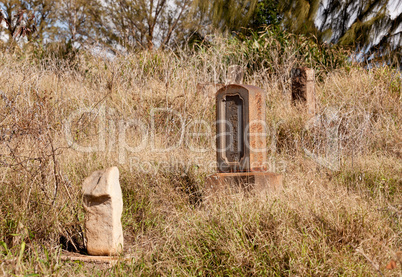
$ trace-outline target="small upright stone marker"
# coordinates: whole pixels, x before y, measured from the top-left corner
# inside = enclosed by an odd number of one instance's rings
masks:
[[[292,70],[292,100],[294,103],[297,101],[305,102],[307,106],[308,112],[311,114],[315,114],[316,110],[316,106],[315,83],[315,75],[314,70],[306,67],[296,68]]]
[[[89,255],[109,256],[119,254],[123,249],[123,234],[121,221],[121,217],[123,208],[122,193],[119,181],[119,171],[117,167],[112,167],[107,169],[94,172],[84,180],[82,189],[83,193],[83,205],[86,212],[85,217],[85,225],[87,244],[87,251]]]
[[[282,188],[282,175],[273,173],[267,171],[266,135],[265,108],[265,93],[260,88],[248,85],[230,84],[220,89],[216,94],[216,136],[218,173],[212,175],[207,178],[206,190],[212,193],[223,189],[236,190],[240,188],[254,189],[259,191],[266,190],[274,190]]]
[[[241,84],[243,80],[244,72],[242,67],[238,65],[233,65],[228,67],[228,83],[231,84]]]

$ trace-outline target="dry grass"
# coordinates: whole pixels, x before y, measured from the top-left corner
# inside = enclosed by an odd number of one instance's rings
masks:
[[[246,74],[246,83],[260,86],[267,94],[267,122],[269,127],[268,158],[272,170],[285,174],[285,191],[267,196],[251,195],[223,196],[214,202],[203,201],[202,188],[206,176],[214,172],[214,102],[196,91],[196,83],[225,82],[227,66],[233,63],[246,65],[248,61],[240,46],[222,40],[213,47],[195,53],[143,52],[120,58],[112,62],[80,53],[72,63],[55,59],[39,61],[34,57],[0,53],[0,141],[1,145],[0,162],[0,274],[79,275],[215,275],[367,276],[371,275],[400,276],[402,265],[399,260],[396,269],[388,270],[385,266],[402,250],[401,229],[402,201],[402,132],[401,79],[399,73],[387,68],[367,70],[357,67],[340,68],[320,75],[317,87],[320,112],[314,121],[301,107],[289,104],[289,71],[293,64],[302,64],[301,60],[291,59],[275,65],[276,74],[268,74],[263,69]],[[95,170],[114,165],[119,166],[124,197],[123,226],[126,244],[125,251],[134,257],[131,261],[122,261],[110,268],[60,261],[61,247],[78,252],[83,246],[83,214],[80,189],[83,179]],[[180,114],[187,128],[197,120],[205,120],[207,126],[193,125],[189,131],[212,131],[207,137],[185,137],[190,145],[206,148],[204,153],[192,152],[185,143],[170,152],[152,151],[149,135],[146,147],[137,153],[122,151],[121,134],[122,122],[140,121],[146,126],[155,126],[155,147],[173,147],[180,139],[180,120],[167,112],[157,113],[152,124],[152,108],[169,108]],[[325,158],[332,157],[328,151],[333,143],[327,139],[329,111],[335,113],[339,142],[338,171],[329,170],[306,154],[306,149]],[[86,153],[69,148],[65,133],[65,120],[80,107],[93,111],[72,119],[72,136],[83,146],[100,146],[102,151]],[[133,148],[141,143],[141,128],[129,127],[125,133],[125,140]],[[105,137],[105,145],[97,141],[103,130]]]

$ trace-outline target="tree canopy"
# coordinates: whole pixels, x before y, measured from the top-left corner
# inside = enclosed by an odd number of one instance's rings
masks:
[[[310,1],[302,0],[287,0],[280,3],[280,9],[284,15],[284,26],[292,32],[313,34],[322,41],[357,47],[365,52],[378,50],[382,52],[392,51],[395,52],[402,46],[402,2],[395,0],[328,0],[314,0]]]
[[[280,29],[285,29],[291,32],[314,35],[319,41],[359,47],[365,51],[372,49],[388,49],[394,51],[402,46],[402,2],[395,0],[292,0],[218,0],[214,1],[200,0],[96,0],[92,1],[76,0],[5,0],[0,5],[3,21],[11,20],[22,10],[33,16],[32,23],[36,28],[35,33],[31,38],[37,43],[45,44],[51,41],[80,42],[86,41],[99,42],[115,47],[120,46],[127,49],[139,49],[161,47],[178,47],[196,35],[201,39],[217,30],[231,33],[240,31],[245,28],[259,31],[263,25],[273,25]]]

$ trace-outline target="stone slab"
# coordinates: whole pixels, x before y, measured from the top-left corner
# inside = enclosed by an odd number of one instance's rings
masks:
[[[118,261],[124,261],[126,262],[137,258],[137,257],[133,255],[115,256],[91,256],[73,252],[63,251],[61,255],[60,254],[60,259],[63,261],[78,261],[86,263],[97,264],[105,264],[109,267],[116,265]]]

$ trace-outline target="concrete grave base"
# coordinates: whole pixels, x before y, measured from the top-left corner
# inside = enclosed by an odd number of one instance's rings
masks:
[[[274,191],[280,191],[283,186],[283,175],[269,172],[240,172],[238,173],[218,173],[211,175],[207,177],[206,182],[205,190],[207,195],[219,193],[237,193],[242,191],[247,192],[262,193]]]

